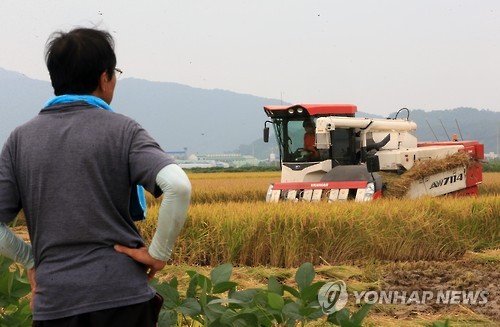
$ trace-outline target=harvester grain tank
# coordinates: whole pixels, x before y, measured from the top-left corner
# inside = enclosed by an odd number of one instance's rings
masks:
[[[265,106],[264,110],[270,119],[265,124],[263,141],[267,142],[269,137],[269,123],[273,125],[279,148],[282,168],[281,181],[270,185],[266,198],[267,202],[288,201],[317,201],[326,200],[330,202],[341,200],[369,201],[391,192],[401,197],[417,198],[421,196],[438,196],[447,194],[462,195],[478,195],[478,186],[482,181],[482,170],[481,161],[484,157],[484,146],[476,141],[431,142],[419,143],[411,132],[416,130],[417,125],[408,119],[410,111],[405,118],[396,118],[403,109],[392,119],[376,119],[355,117],[357,106],[350,104],[300,104],[289,106]],[[314,140],[313,145],[309,144],[312,136]]]

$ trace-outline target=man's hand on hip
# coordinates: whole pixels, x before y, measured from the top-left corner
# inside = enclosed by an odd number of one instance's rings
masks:
[[[147,247],[135,248],[131,248],[121,245],[115,245],[114,248],[116,251],[127,255],[136,261],[144,264],[147,268],[146,272],[148,276],[148,279],[152,279],[157,272],[164,268],[167,262],[159,260],[152,257],[149,253]]]

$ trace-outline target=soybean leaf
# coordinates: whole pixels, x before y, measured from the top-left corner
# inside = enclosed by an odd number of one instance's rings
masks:
[[[30,305],[30,300],[26,298],[19,302],[19,305],[18,312],[24,316],[25,317],[31,317],[31,313],[32,313]]]
[[[244,302],[240,300],[236,299],[230,299],[232,298],[226,299],[214,298],[216,299],[211,300],[207,303],[208,305],[213,304],[220,304],[224,303],[235,304],[243,304]]]
[[[177,312],[174,310],[162,310],[159,315],[158,320],[158,326],[176,326],[177,324]]]
[[[31,292],[31,286],[28,280],[26,279],[20,278],[16,275],[15,278],[12,282],[11,291],[11,296],[19,299],[23,297]]]
[[[226,263],[215,268],[210,272],[210,276],[213,284],[216,285],[223,282],[228,282],[232,273],[232,266],[230,263]]]
[[[14,277],[15,273],[10,271],[10,270],[9,266],[5,267],[4,265],[3,269],[6,269],[1,271],[0,278],[0,293],[10,297],[11,295],[12,284],[14,280]]]
[[[194,298],[196,295],[196,291],[198,284],[199,275],[198,274],[194,274],[192,277],[190,274],[191,279],[189,283],[188,288],[186,292],[186,296],[192,298]]]
[[[2,296],[0,296],[0,308],[2,308],[8,306],[10,303],[10,301],[9,301]]]
[[[309,307],[304,307],[299,309],[299,314],[303,317],[307,318],[309,320],[313,320],[318,319],[318,318],[323,316],[324,315],[320,307],[319,306],[315,307],[307,306]]]
[[[8,271],[10,266],[15,262],[13,260],[3,256],[0,256],[0,267],[1,271]]]
[[[357,325],[361,325],[361,323],[365,317],[372,306],[374,304],[370,303],[365,303],[357,312],[353,313],[350,320],[355,324]]]
[[[255,305],[262,307],[267,307],[268,305],[268,299],[267,294],[268,292],[262,289],[259,289],[257,294],[255,295],[253,299],[253,303],[255,303]]]
[[[286,318],[286,320],[292,319],[293,320],[300,320],[303,318],[301,314],[299,312],[299,306],[298,304],[294,302],[289,302],[291,303],[287,303],[283,308],[282,311]]]
[[[220,322],[224,324],[230,324],[235,320],[236,320],[239,314],[239,313],[231,309],[227,309],[229,310],[225,310],[225,311],[220,318]]]
[[[207,293],[206,291],[206,287],[204,286],[199,294],[199,302],[202,307],[205,307],[209,300],[208,299]]]
[[[227,281],[225,282],[221,282],[217,284],[213,287],[212,293],[217,294],[219,294],[234,288],[238,286],[238,284],[234,282],[231,282]]]
[[[295,279],[297,283],[299,291],[301,291],[305,288],[311,284],[314,278],[315,274],[313,265],[311,263],[307,262],[307,263],[302,264],[297,271],[295,277]]]
[[[241,300],[242,302],[247,303],[252,302],[259,291],[258,289],[248,289],[246,290],[245,290],[234,292],[231,294],[230,298]]]
[[[231,326],[236,327],[245,327],[264,326],[261,324],[259,324],[259,320],[257,319],[256,315],[245,313],[247,314],[240,314],[238,315],[236,320],[234,320]],[[268,325],[263,325],[266,326]]]
[[[9,273],[8,276],[7,292],[9,293],[6,293],[10,296],[12,296],[12,288],[15,276],[15,274],[13,273]]]
[[[261,321],[261,324],[265,324],[267,325],[269,323],[274,326],[278,323],[278,326],[282,326],[280,325],[284,320],[284,316],[282,310],[283,309],[274,309],[268,306],[269,307],[261,308],[263,307],[258,307],[258,309],[262,311],[253,313],[258,317],[259,321]]]
[[[300,293],[301,293],[301,299],[306,302],[310,302],[315,300],[317,299],[319,290],[325,283],[325,282],[320,281],[322,282],[317,282],[304,288]]]
[[[169,283],[169,285],[175,289],[179,288],[178,287],[178,281],[176,277],[175,277],[171,279]]]
[[[349,322],[350,318],[349,317],[350,313],[349,309],[345,308],[344,308],[329,315],[328,316],[327,321],[340,326],[345,326],[342,324]]]
[[[180,299],[179,294],[176,288],[174,288],[168,284],[166,283],[159,283],[157,279],[155,279],[151,282],[151,286],[164,298],[164,302],[163,304],[166,308],[171,309],[175,308],[176,306],[180,304]]]
[[[29,299],[24,299],[26,300],[20,301],[12,306],[12,311],[11,308],[6,310],[0,319],[0,326],[9,326],[26,327],[31,326],[31,310],[29,306]]]
[[[262,310],[262,308],[253,307],[251,308],[246,308],[240,311],[241,314],[250,314],[256,317],[258,323],[253,325],[254,326],[267,327],[272,327],[276,326],[275,319],[272,309],[268,310]],[[282,318],[278,323],[282,322]],[[281,316],[281,312],[279,312],[280,317]]]
[[[317,310],[317,308],[305,307],[301,307],[303,308],[299,308],[299,313],[302,317],[306,317],[313,313],[313,312]]]
[[[204,275],[198,274],[198,286],[202,288],[205,292],[211,292],[212,288],[212,283],[210,279]]]
[[[8,284],[9,276],[10,274],[8,268],[5,270],[0,271],[0,294],[9,295]]]
[[[186,271],[187,274],[192,278],[194,277],[192,276],[198,275],[198,272],[191,270]]]
[[[273,292],[282,296],[284,295],[283,286],[274,276],[271,276],[268,281],[268,290],[271,292]]]
[[[230,310],[226,307],[220,304],[216,303],[217,304],[210,304],[205,306],[204,311],[206,316],[210,322],[214,322],[218,320],[219,320],[226,310]]]
[[[26,269],[25,268],[21,274],[21,272],[19,268],[20,267],[16,267],[16,272],[15,276],[16,280],[17,280],[23,283],[28,284],[30,283],[29,280]]]
[[[287,285],[282,285],[283,289],[291,294],[297,298],[300,298],[300,293],[295,289],[294,288]]]
[[[270,292],[267,294],[268,302],[269,306],[273,309],[281,310],[284,306],[285,305],[283,297],[281,295],[274,293]]]
[[[157,290],[164,299],[164,301],[163,305],[167,307],[168,308],[172,309],[179,305],[180,303],[180,299],[179,294],[177,290],[168,285],[165,285],[160,288],[162,289],[157,289]]]
[[[193,298],[186,298],[177,308],[177,310],[183,314],[188,316],[193,317],[201,313],[201,307],[197,300]]]

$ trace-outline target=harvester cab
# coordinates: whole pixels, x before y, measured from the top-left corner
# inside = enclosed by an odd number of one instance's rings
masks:
[[[280,153],[282,173],[280,182],[270,185],[266,198],[267,202],[290,201],[315,201],[326,200],[330,202],[340,200],[369,201],[381,196],[386,183],[378,171],[399,175],[411,169],[419,162],[432,159],[442,159],[461,151],[477,159],[482,159],[482,145],[474,141],[444,143],[438,142],[419,145],[416,138],[410,132],[416,130],[416,124],[407,119],[375,119],[354,117],[357,110],[356,105],[346,104],[303,104],[288,106],[264,106],[265,112],[271,120],[265,122],[264,141],[267,142],[269,137],[269,122],[273,125]],[[404,186],[404,196],[417,197],[426,194],[432,196],[467,190],[471,193],[477,193],[477,186],[481,181],[481,170],[474,170],[474,181],[466,181],[467,167],[457,161],[436,175],[434,170],[429,171],[430,175]],[[430,191],[433,182],[438,182],[449,175],[453,182],[449,182]]]

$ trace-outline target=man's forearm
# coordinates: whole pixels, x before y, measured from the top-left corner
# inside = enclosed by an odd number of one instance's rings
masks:
[[[34,267],[34,260],[31,246],[25,242],[15,234],[11,231],[9,227],[2,223],[0,223],[0,254],[22,264],[29,269]]]
[[[174,163],[163,168],[158,174],[156,181],[157,185],[161,188],[164,193],[164,197],[159,210],[158,225],[153,239],[149,248],[149,252],[152,257],[158,260],[166,261],[170,258],[176,239],[181,231],[185,221],[189,205],[191,190],[191,185],[187,176],[181,168]]]

